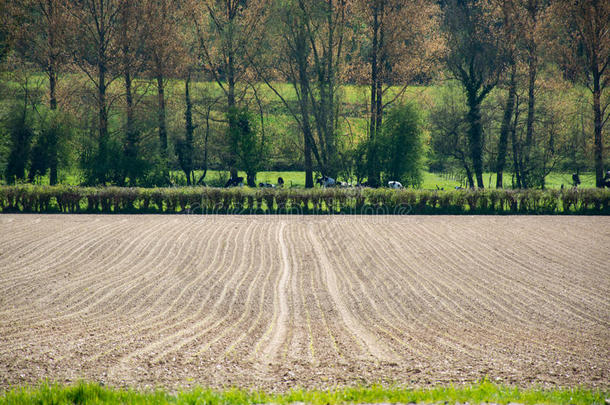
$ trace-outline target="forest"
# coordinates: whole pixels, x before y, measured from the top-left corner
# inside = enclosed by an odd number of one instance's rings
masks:
[[[596,188],[610,182],[607,125],[609,116],[610,2],[600,0],[63,0],[0,0],[0,171],[2,184],[74,184],[86,186],[161,187],[175,185],[219,185],[243,172],[247,186],[258,186],[257,172],[304,171],[306,188],[314,187],[315,179],[325,175],[352,184],[380,187],[391,181],[418,188],[427,171],[460,177],[468,188],[544,189],[552,173],[592,174]]]

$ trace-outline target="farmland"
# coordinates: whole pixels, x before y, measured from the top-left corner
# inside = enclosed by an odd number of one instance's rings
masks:
[[[494,382],[519,385],[608,387],[610,383],[610,253],[610,217],[440,217],[436,216],[374,217],[233,216],[21,215],[0,215],[0,388],[37,382],[45,378],[63,383],[83,379],[116,386],[177,388],[198,385],[215,388],[234,386],[284,390],[294,387],[315,388],[377,383],[422,386],[476,381],[486,376]]]

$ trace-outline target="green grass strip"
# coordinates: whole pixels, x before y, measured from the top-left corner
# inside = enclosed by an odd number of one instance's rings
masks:
[[[548,389],[529,388],[524,390],[514,387],[494,384],[487,380],[473,385],[440,387],[424,389],[389,388],[377,385],[366,387],[348,388],[324,391],[306,390],[293,390],[286,393],[270,394],[260,391],[249,391],[238,389],[222,391],[198,388],[173,394],[160,390],[152,392],[142,392],[104,387],[94,383],[81,382],[74,385],[43,384],[36,388],[28,387],[15,388],[0,394],[0,404],[170,404],[227,404],[287,404],[298,402],[320,405],[324,404],[379,403],[383,402],[402,403],[468,403],[475,404],[489,402],[504,404],[512,402],[524,404],[604,404],[605,399],[610,396],[609,392],[584,388]]]

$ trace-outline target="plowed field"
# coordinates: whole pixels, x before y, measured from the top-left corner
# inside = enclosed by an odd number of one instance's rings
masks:
[[[454,217],[440,216],[394,217],[206,216],[0,215],[0,388],[48,379],[63,382],[85,379],[114,385],[184,387],[196,384],[215,387],[233,386],[280,389],[297,386],[314,388],[382,382],[417,386],[476,380],[488,375],[491,380],[517,385],[610,386],[610,217]]]

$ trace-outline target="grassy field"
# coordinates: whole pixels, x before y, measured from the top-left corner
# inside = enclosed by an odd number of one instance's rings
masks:
[[[380,386],[362,387],[323,391],[294,390],[287,393],[275,394],[234,389],[219,391],[200,388],[171,394],[161,390],[142,392],[104,387],[94,383],[83,382],[69,386],[44,384],[36,388],[16,388],[0,395],[0,404],[111,404],[118,403],[141,404],[263,404],[267,403],[282,404],[299,403],[318,404],[373,403],[385,402],[402,403],[477,403],[490,402],[494,403],[551,404],[602,404],[609,393],[600,390],[576,389],[557,389],[553,390],[535,389],[521,390],[514,387],[498,385],[485,381],[478,384],[460,387],[451,386],[428,389],[413,389],[387,388]]]
[[[305,173],[298,171],[262,171],[257,174],[257,182],[267,182],[273,184],[277,184],[277,179],[281,176],[284,180],[287,186],[294,185],[292,186],[304,187],[305,183]],[[443,175],[426,171],[423,174],[423,182],[420,188],[427,189],[443,188],[446,190],[453,189],[458,186],[468,187],[464,180],[460,181],[457,177]],[[571,187],[571,173],[553,173],[547,177],[547,183],[545,187],[559,189],[562,184],[566,187]],[[580,174],[583,188],[595,187],[595,178],[593,173]],[[219,177],[224,178],[228,178],[228,173],[211,170],[207,173],[206,181],[214,183]],[[495,188],[496,178],[495,173],[484,173],[485,187]],[[183,172],[176,171],[171,174],[181,182],[185,182]],[[511,187],[511,182],[510,173],[506,173],[505,178],[505,183],[506,187]],[[245,172],[239,172],[240,176],[246,177]],[[197,179],[201,174],[199,170],[196,174]]]
[[[262,171],[257,174],[257,183],[263,182],[276,184],[279,176],[284,179],[286,186],[305,187],[305,173],[301,171]],[[422,189],[430,189],[443,188],[446,190],[453,189],[458,186],[467,187],[464,179],[460,180],[457,176],[445,175],[424,171],[423,178]],[[559,189],[562,184],[566,187],[571,187],[571,173],[551,173],[546,180],[546,188],[550,188]],[[218,185],[224,182],[223,179],[228,179],[229,175],[227,171],[208,170],[205,182],[211,185]],[[83,180],[78,172],[62,173],[61,179],[63,184],[74,185],[79,185]],[[593,173],[584,173],[580,175],[582,183],[580,187],[585,188],[595,187],[595,178]],[[495,173],[484,173],[485,188],[495,188],[496,178]],[[177,184],[185,186],[186,182],[183,172],[179,171],[172,171],[172,177]],[[511,182],[510,173],[506,173],[504,179],[506,187],[511,187]],[[48,176],[39,179],[41,184],[48,184]],[[196,171],[195,174],[197,179],[201,176],[202,171]],[[246,172],[239,172],[239,176],[246,178]]]

